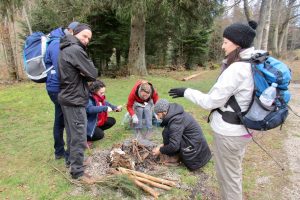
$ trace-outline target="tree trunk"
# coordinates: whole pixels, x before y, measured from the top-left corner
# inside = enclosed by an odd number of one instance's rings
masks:
[[[272,0],[269,0],[267,3],[266,13],[265,24],[263,32],[262,42],[261,47],[262,50],[266,50],[267,52],[268,48],[268,42],[269,36],[270,24],[271,14],[271,10]]]
[[[0,25],[2,35],[3,43],[7,56],[6,64],[7,64],[9,74],[9,78],[13,80],[17,80],[18,76],[17,72],[17,68],[15,64],[15,59],[13,51],[13,47],[11,42],[9,26],[4,20],[1,20]]]
[[[32,34],[32,27],[29,20],[25,6],[24,4],[23,9],[23,15],[26,21],[27,26],[30,34]]]
[[[287,24],[284,24],[282,31],[280,33],[279,38],[279,42],[278,46],[279,50],[279,53],[281,53],[286,50],[286,46],[287,42],[286,43],[287,38],[289,23],[285,23]]]
[[[279,32],[279,34],[278,49],[279,53],[283,51],[283,48],[284,40],[287,40],[287,36],[289,24],[290,18],[294,4],[295,4],[296,0],[290,0],[288,1],[288,5],[285,12],[286,14],[282,24],[282,26]]]
[[[297,41],[297,33],[298,33],[295,28],[294,28],[293,28],[292,33],[291,32],[292,35],[290,47],[289,49],[291,50],[295,50],[296,49]],[[292,27],[295,27],[295,24],[292,25],[294,26]]]
[[[15,23],[15,16],[12,16],[11,20],[12,22],[13,31],[14,35],[14,59],[16,70],[17,79],[19,80],[20,79],[19,72],[19,66],[21,66],[21,64],[19,62],[20,59],[19,59],[18,55],[20,55],[18,41],[17,33]],[[16,13],[15,11],[14,13]]]
[[[146,67],[145,54],[145,24],[146,26],[145,18],[145,14],[143,8],[142,2],[141,0],[135,4],[132,12],[131,21],[130,45],[128,58],[128,62],[129,74],[132,75],[148,75]]]
[[[278,42],[279,25],[280,21],[280,15],[278,13],[282,8],[282,0],[276,0],[273,5],[275,6],[273,7],[277,9],[273,11],[273,13],[272,17],[274,17],[272,21],[274,22],[273,37],[272,44],[273,42],[273,52],[275,56],[277,56],[279,55]]]
[[[120,70],[121,62],[121,53],[120,49],[116,48],[116,60],[117,70]]]
[[[257,29],[256,34],[257,32],[256,39],[254,45],[256,49],[261,49],[261,45],[263,36],[263,30],[265,26],[266,17],[266,13],[267,5],[268,1],[271,1],[269,0],[262,0],[261,4],[259,17]]]
[[[248,1],[249,0],[244,0],[244,10],[247,21],[250,21],[251,19],[251,15],[249,6]]]

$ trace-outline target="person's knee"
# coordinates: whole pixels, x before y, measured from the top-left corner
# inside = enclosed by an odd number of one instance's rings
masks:
[[[98,137],[99,140],[103,139],[105,134],[104,133],[103,131],[100,135],[99,133],[99,139]]]
[[[116,119],[112,117],[110,119],[110,123],[112,126],[116,124]]]

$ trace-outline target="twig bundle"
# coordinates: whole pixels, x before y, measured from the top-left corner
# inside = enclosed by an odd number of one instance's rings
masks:
[[[135,184],[141,188],[146,192],[152,195],[155,199],[158,198],[159,194],[159,193],[149,186],[154,186],[154,187],[166,190],[170,190],[172,186],[173,187],[177,185],[176,184],[175,182],[152,176],[151,176],[147,174],[132,170],[131,170],[124,168],[120,167],[119,166],[118,171],[123,174],[127,174],[134,182]]]

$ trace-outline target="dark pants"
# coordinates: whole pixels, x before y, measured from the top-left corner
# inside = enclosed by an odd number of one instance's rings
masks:
[[[54,105],[55,109],[55,114],[53,130],[54,142],[55,156],[58,157],[65,156],[65,151],[64,147],[65,143],[63,137],[63,133],[65,125],[64,124],[64,118],[61,106],[58,102],[57,96],[58,98],[58,93],[54,92],[49,92],[48,90],[48,94],[50,98]]]
[[[106,122],[101,126],[100,127],[96,127],[94,131],[93,137],[87,136],[87,140],[90,141],[94,141],[101,140],[104,136],[104,130],[111,128],[116,122],[115,118],[111,117],[108,117]]]
[[[86,149],[87,133],[86,134],[87,128],[87,119],[85,107],[63,106],[62,105],[63,115],[64,113],[65,124],[67,135],[67,152],[69,152],[69,157],[67,162],[71,163],[70,164],[70,172],[72,176],[72,178],[76,179],[81,176],[83,175],[84,171],[83,163],[84,159],[84,150]]]

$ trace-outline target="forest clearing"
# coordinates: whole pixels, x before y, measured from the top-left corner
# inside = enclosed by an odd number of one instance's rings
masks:
[[[108,0],[95,1],[25,0],[3,0],[0,6],[0,199],[195,199],[296,200],[300,198],[300,51],[299,0],[228,1],[190,0],[132,0],[128,1]],[[243,120],[256,98],[265,114],[276,113],[289,107],[289,114],[282,125],[270,130],[249,132]],[[261,98],[269,87],[274,90],[270,106],[263,106]],[[256,72],[263,75],[264,85],[261,92],[256,79]],[[275,81],[269,81],[268,74],[263,74],[264,69],[276,77]],[[234,98],[240,110],[236,111],[230,101]],[[255,125],[268,124],[266,117],[263,122],[255,120]],[[278,58],[277,66],[268,59]],[[198,154],[206,149],[206,156]],[[201,163],[195,169],[189,167]],[[256,114],[255,119],[262,117]]]

